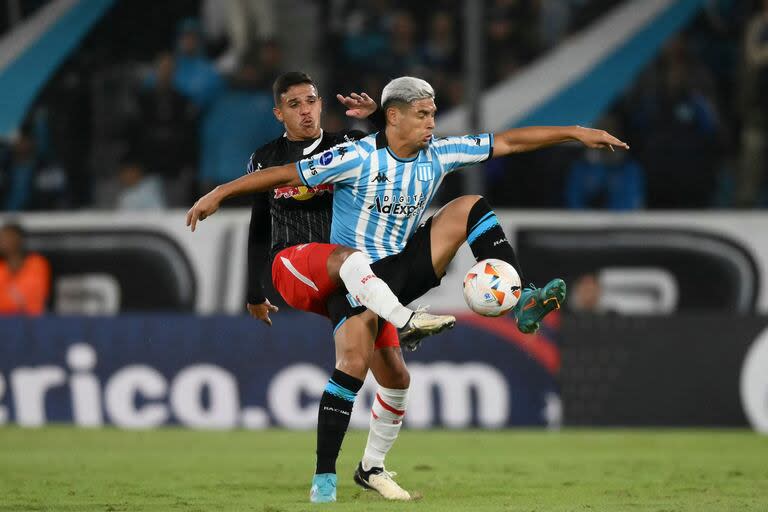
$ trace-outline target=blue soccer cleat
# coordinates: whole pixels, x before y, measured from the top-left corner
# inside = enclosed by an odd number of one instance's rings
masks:
[[[316,474],[313,476],[312,485],[310,492],[310,501],[313,503],[321,503],[336,502],[336,496],[337,476],[333,473],[325,473],[323,474]]]
[[[559,309],[565,300],[566,294],[566,286],[564,281],[558,278],[551,281],[543,288],[537,288],[533,286],[524,288],[517,305],[511,310],[515,319],[519,330],[524,333],[529,334],[535,332],[540,327],[540,323],[544,316],[554,310]]]

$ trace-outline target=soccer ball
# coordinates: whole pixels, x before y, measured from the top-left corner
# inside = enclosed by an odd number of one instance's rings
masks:
[[[485,259],[475,264],[467,273],[464,279],[463,292],[465,300],[470,309],[481,315],[491,317],[499,316],[507,312],[517,304],[521,294],[521,285],[520,278],[516,270],[507,262],[496,259]]]

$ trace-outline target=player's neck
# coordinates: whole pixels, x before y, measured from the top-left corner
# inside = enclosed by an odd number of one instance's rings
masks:
[[[391,152],[398,157],[402,159],[410,159],[416,156],[419,152],[420,148],[419,148],[408,141],[398,137],[394,131],[388,126],[385,131],[387,142]]]

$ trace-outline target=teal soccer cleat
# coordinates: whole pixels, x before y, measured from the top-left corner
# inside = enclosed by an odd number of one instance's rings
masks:
[[[556,278],[551,281],[543,288],[537,288],[533,285],[524,289],[518,302],[512,311],[519,330],[524,333],[529,334],[534,332],[539,329],[541,320],[549,313],[554,310],[559,309],[565,300],[566,294],[566,287],[565,283],[562,279]]]
[[[333,473],[325,473],[323,474],[316,474],[313,476],[312,485],[310,492],[310,501],[313,503],[321,503],[336,502],[337,475]]]

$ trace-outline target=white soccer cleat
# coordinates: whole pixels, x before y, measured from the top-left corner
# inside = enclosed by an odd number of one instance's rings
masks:
[[[407,350],[412,351],[416,350],[420,344],[423,338],[433,335],[452,328],[455,326],[456,318],[451,315],[434,315],[426,312],[426,307],[419,307],[413,314],[406,325],[398,331],[401,346]]]
[[[371,489],[376,491],[383,497],[388,500],[405,501],[410,501],[413,499],[410,493],[399,486],[392,478],[398,473],[386,471],[383,467],[377,467],[373,468],[369,471],[364,471],[361,462],[354,474],[354,479],[357,484],[366,489]]]

